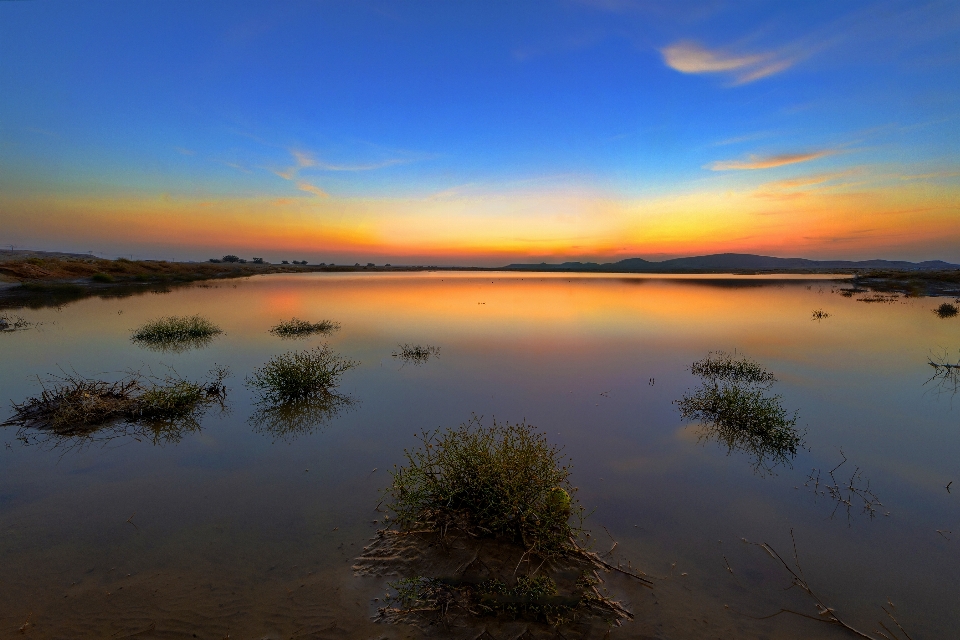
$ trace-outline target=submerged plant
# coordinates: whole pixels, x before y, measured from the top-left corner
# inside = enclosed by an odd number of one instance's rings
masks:
[[[943,319],[957,316],[960,311],[956,305],[949,303],[943,303],[934,310],[934,312],[937,316]]]
[[[288,321],[282,321],[268,331],[281,338],[303,338],[317,333],[324,334],[328,334],[339,330],[341,325],[339,323],[329,320],[324,320],[314,323],[307,321],[294,318]]]
[[[457,427],[418,434],[423,446],[405,452],[407,464],[392,471],[392,484],[386,491],[387,506],[396,516],[396,523],[402,527],[444,529],[453,526],[473,535],[503,537],[521,544],[526,549],[543,557],[559,555],[571,549],[579,532],[584,510],[575,498],[576,490],[569,481],[570,465],[561,449],[547,443],[545,435],[526,423],[494,422],[485,427],[479,417]],[[575,527],[570,524],[571,516],[579,523]]]
[[[934,371],[933,375],[924,384],[934,383],[938,395],[941,393],[948,393],[952,398],[960,389],[960,360],[953,362],[949,361],[947,352],[945,350],[942,355],[935,357],[932,356],[928,358],[928,363]]]
[[[405,343],[399,346],[399,350],[391,354],[394,358],[398,358],[402,361],[411,363],[418,365],[425,363],[432,357],[439,357],[440,348],[435,346],[411,345]]]
[[[346,371],[357,366],[359,362],[347,359],[336,353],[327,344],[309,350],[288,352],[272,358],[247,378],[247,385],[255,389],[260,393],[261,401],[276,404],[281,404],[321,395],[338,386],[340,377]]]
[[[831,314],[827,312],[822,309],[817,309],[812,312],[812,320],[821,321],[826,318],[830,317]]]
[[[755,469],[761,472],[772,472],[773,468],[781,464],[789,465],[803,443],[803,434],[796,429],[797,415],[788,413],[782,406],[780,395],[769,395],[769,389],[776,380],[775,376],[757,363],[742,356],[738,358],[723,352],[716,352],[691,365],[691,372],[703,379],[703,384],[691,394],[684,395],[677,403],[682,419],[700,421],[699,440],[716,439],[727,447],[729,453],[735,450],[746,452],[753,457]]]
[[[174,316],[164,317],[147,323],[135,330],[131,337],[134,342],[151,349],[177,352],[204,346],[210,342],[214,336],[223,333],[221,329],[209,320],[198,315],[192,316]]]

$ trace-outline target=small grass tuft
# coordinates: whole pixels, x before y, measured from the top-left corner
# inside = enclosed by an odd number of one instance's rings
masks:
[[[405,451],[407,464],[392,471],[392,484],[386,491],[387,506],[395,515],[400,527],[444,529],[453,526],[473,535],[502,537],[522,544],[526,550],[542,557],[558,556],[571,551],[579,534],[584,512],[575,497],[576,490],[569,481],[570,465],[560,448],[548,444],[545,435],[524,422],[513,424],[494,420],[491,426],[484,426],[480,418],[475,417],[456,428],[420,433],[421,447]],[[571,527],[571,517],[579,524]]]
[[[769,385],[776,382],[776,377],[758,363],[743,356],[732,355],[722,351],[710,352],[707,357],[692,364],[690,370],[692,374],[716,384],[717,382]]]
[[[164,351],[182,351],[192,348],[199,348],[209,343],[213,337],[222,333],[221,329],[210,321],[198,315],[192,316],[168,316],[145,324],[134,331],[131,338],[135,343],[152,349]]]
[[[812,320],[821,321],[825,319],[830,317],[831,314],[827,312],[822,309],[817,309],[812,312]]]
[[[341,326],[339,323],[329,320],[324,320],[314,323],[307,321],[294,318],[288,321],[282,321],[268,331],[281,338],[303,338],[317,333],[324,334],[328,334],[339,330]]]
[[[328,344],[309,350],[289,352],[274,357],[247,378],[247,385],[259,391],[262,401],[277,404],[287,403],[327,393],[338,385],[340,376],[348,370],[357,366],[359,362],[347,359],[332,351]]]
[[[960,313],[960,308],[953,304],[949,303],[943,303],[934,310],[934,312],[937,316],[943,319],[954,317]]]
[[[409,362],[418,365],[425,363],[432,357],[439,357],[440,347],[425,345],[412,345],[404,343],[398,346],[399,350],[392,353],[392,356],[399,359],[405,363]]]

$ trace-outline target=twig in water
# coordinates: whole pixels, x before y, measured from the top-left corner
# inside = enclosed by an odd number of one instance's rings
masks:
[[[772,614],[764,616],[754,616],[731,609],[735,613],[758,620],[770,619],[782,614],[791,614],[843,628],[858,637],[868,640],[877,640],[881,638],[888,640],[899,640],[898,636],[887,628],[882,622],[878,622],[890,635],[878,631],[873,635],[865,633],[853,627],[842,619],[837,613],[835,609],[826,605],[822,599],[810,586],[803,575],[799,560],[794,533],[792,528],[790,532],[794,550],[794,567],[786,562],[774,548],[767,543],[756,543],[743,539],[745,543],[761,548],[772,558],[780,563],[792,578],[792,586],[796,586],[812,599],[817,610],[816,616],[791,609],[782,608]],[[891,618],[907,640],[913,640],[888,609],[881,606],[886,615]]]

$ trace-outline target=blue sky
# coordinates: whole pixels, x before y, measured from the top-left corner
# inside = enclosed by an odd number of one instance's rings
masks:
[[[260,253],[296,247],[313,255],[458,258],[468,262],[506,257],[590,257],[602,254],[671,255],[709,249],[711,238],[724,238],[717,250],[799,253],[813,257],[941,257],[960,261],[957,187],[960,168],[960,5],[954,2],[533,2],[289,2],[0,2],[0,190],[0,213],[11,222],[0,241],[44,248],[85,250],[94,238],[68,220],[117,221],[138,216],[137,201],[165,222],[144,239],[120,232],[97,240],[116,253],[130,244],[196,258],[219,249],[200,220],[212,205],[221,224],[232,205],[256,248],[259,228],[272,238]],[[801,240],[828,223],[810,220],[782,197],[775,214],[792,221],[774,228],[717,212],[701,221],[697,203],[723,193],[750,194],[791,179],[816,199],[821,218],[833,208],[851,224],[830,227],[841,247]],[[895,226],[854,224],[905,184],[912,190],[903,207],[936,212],[920,220],[900,214],[903,242],[896,241]],[[269,202],[296,209],[303,232],[276,232]],[[51,212],[42,227],[30,221],[42,204]],[[399,226],[411,232],[403,244],[393,240]],[[551,217],[559,193],[568,205]],[[810,183],[831,188],[831,193],[811,193]],[[846,193],[843,206],[822,199]],[[157,199],[177,202],[171,209],[156,208]]]

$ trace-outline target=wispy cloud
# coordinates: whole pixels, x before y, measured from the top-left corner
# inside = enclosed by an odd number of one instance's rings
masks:
[[[708,164],[703,167],[715,171],[738,170],[750,170],[767,169],[810,161],[834,154],[835,150],[828,149],[811,152],[784,154],[762,157],[754,155],[750,155],[748,160],[730,160],[716,161]]]
[[[193,156],[196,152],[190,149],[178,146],[173,146],[174,150],[183,155],[189,156]]]
[[[720,73],[729,75],[733,80],[733,84],[746,84],[782,72],[796,63],[797,58],[777,51],[750,54],[738,53],[725,49],[709,49],[693,41],[679,41],[660,50],[666,65],[680,72],[691,74]]]
[[[319,197],[326,198],[330,195],[322,189],[316,186],[306,182],[300,181],[295,184],[299,190],[306,192],[311,193]]]

